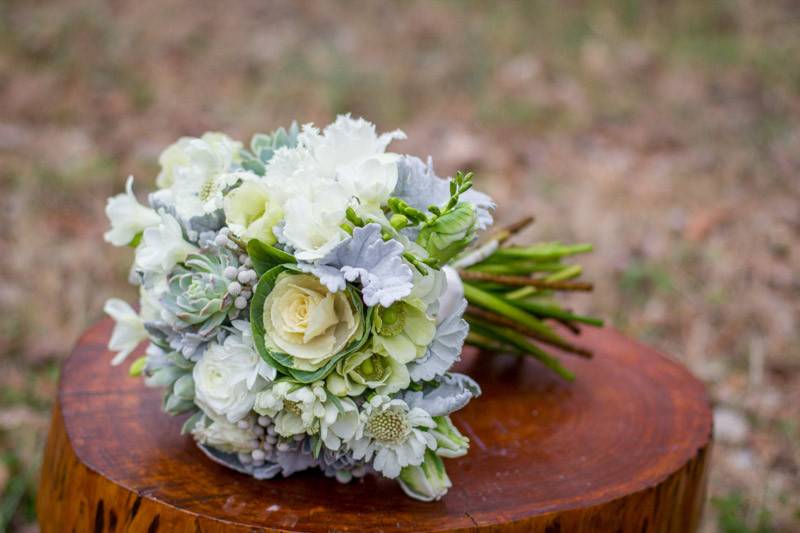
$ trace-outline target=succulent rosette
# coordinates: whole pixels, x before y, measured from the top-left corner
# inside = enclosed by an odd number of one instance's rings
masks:
[[[470,443],[449,416],[481,393],[475,380],[451,371],[465,343],[535,358],[568,380],[573,377],[542,344],[580,353],[548,323],[555,320],[572,328],[598,320],[570,313],[551,301],[554,290],[580,290],[580,268],[561,261],[589,247],[560,245],[508,246],[505,241],[525,224],[508,227],[479,242],[478,235],[493,223],[491,198],[473,189],[471,172],[446,179],[435,175],[431,162],[387,151],[391,142],[406,138],[400,130],[379,135],[372,123],[343,115],[321,130],[310,124],[256,135],[247,146],[219,132],[182,138],[162,153],[156,191],[142,204],[133,193],[133,178],[128,179],[125,192],[110,199],[106,211],[111,223],[106,241],[135,249],[131,280],[140,287],[139,310],[115,298],[104,307],[117,323],[109,343],[117,365],[142,345],[147,347],[130,366],[131,375],[144,375],[147,385],[164,388],[164,412],[188,416],[183,426],[210,459],[262,480],[315,467],[342,482],[371,473],[396,479],[407,495],[427,502],[443,497],[451,485],[443,459],[466,455]]]

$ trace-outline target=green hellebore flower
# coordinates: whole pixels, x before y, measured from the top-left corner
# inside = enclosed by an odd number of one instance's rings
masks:
[[[407,466],[402,469],[398,479],[402,489],[410,497],[423,501],[431,501],[441,499],[452,485],[448,477],[442,460],[434,451],[427,450],[422,464],[417,466]]]
[[[425,303],[416,298],[396,302],[387,308],[377,307],[374,314],[372,327],[373,337],[373,350],[378,353],[392,358],[399,363],[406,364],[423,355],[435,336],[436,327],[434,319],[427,316]]]
[[[440,264],[444,264],[462,251],[474,241],[476,233],[477,212],[474,205],[468,202],[461,202],[453,209],[436,218],[430,225],[423,226],[417,239],[417,243],[424,247],[431,257],[438,260]]]
[[[447,415],[446,416],[433,417],[437,427],[431,430],[437,442],[436,452],[438,456],[449,458],[460,457],[467,453],[469,446],[469,439],[461,434]]]
[[[407,388],[410,383],[409,373],[405,364],[401,364],[394,359],[368,350],[363,350],[350,355],[337,363],[335,372],[331,373],[327,379],[327,387],[329,391],[338,396],[348,395],[353,396],[360,395],[368,388],[377,390],[379,394],[390,394]]]

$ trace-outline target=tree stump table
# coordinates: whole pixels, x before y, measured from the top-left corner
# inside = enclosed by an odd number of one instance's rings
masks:
[[[595,359],[562,358],[577,375],[575,383],[565,383],[532,360],[466,351],[459,368],[479,381],[484,394],[454,416],[454,422],[472,442],[468,456],[446,461],[453,487],[443,500],[427,504],[407,498],[395,482],[371,476],[344,486],[316,471],[270,481],[258,481],[213,463],[197,448],[190,436],[180,436],[181,419],[160,412],[161,391],[146,388],[140,379],[129,378],[125,368],[109,366],[111,355],[105,348],[113,324],[105,320],[87,331],[64,366],[44,461],[38,508],[42,532],[136,531],[151,532],[290,531],[520,531],[553,532],[623,531],[688,532],[696,529],[703,508],[711,439],[711,416],[705,389],[679,365],[612,330],[586,328],[574,342],[593,348]]]

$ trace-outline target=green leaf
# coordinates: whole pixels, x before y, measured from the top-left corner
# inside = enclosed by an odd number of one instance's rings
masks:
[[[147,356],[143,356],[136,359],[131,365],[129,369],[129,375],[133,377],[140,376],[142,373],[146,364]]]
[[[320,454],[322,443],[322,439],[318,436],[320,435],[315,435],[312,440],[313,440],[313,447],[312,451],[314,458],[318,458]]]
[[[191,431],[197,423],[205,414],[199,410],[194,413],[186,420],[182,426],[181,431],[181,435],[185,435]]]
[[[277,266],[262,274],[257,284],[251,301],[250,308],[251,329],[253,334],[255,346],[259,354],[266,363],[284,374],[289,374],[288,369],[274,358],[271,351],[266,347],[265,340],[265,332],[263,324],[263,309],[266,298],[272,290],[278,275],[286,270],[285,266]]]
[[[138,233],[137,233],[128,245],[129,247],[133,248],[137,248],[141,241],[143,236],[143,231]]]
[[[296,263],[296,259],[291,255],[273,246],[264,243],[255,239],[251,239],[247,244],[247,252],[253,263],[255,271],[259,276],[263,276],[266,272],[275,267],[284,264],[292,264]]]

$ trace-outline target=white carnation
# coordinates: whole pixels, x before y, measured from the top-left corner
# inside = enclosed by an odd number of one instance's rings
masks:
[[[388,144],[394,139],[401,139],[406,137],[400,130],[378,136],[373,124],[361,119],[353,119],[348,115],[343,115],[321,132],[311,125],[305,125],[295,148],[283,148],[278,150],[268,165],[264,179],[274,200],[285,210],[285,224],[282,231],[283,238],[296,252],[297,258],[303,261],[313,261],[322,257],[348,235],[341,228],[348,205],[380,213],[380,207],[389,197],[396,186],[398,177],[397,154],[384,153]]]
[[[297,259],[310,262],[323,257],[349,235],[340,227],[346,219],[346,210],[349,204],[350,197],[344,187],[334,181],[320,178],[311,185],[307,194],[294,196],[287,201],[284,208],[285,218],[285,225],[283,229],[283,236],[286,241],[295,251]]]
[[[402,131],[398,130],[380,135],[376,133],[375,125],[361,118],[353,119],[350,114],[338,116],[334,122],[326,127],[320,135],[319,130],[310,125],[305,125],[302,132],[298,137],[298,144],[308,149],[318,164],[321,174],[327,176],[334,176],[340,167],[353,164],[375,155],[384,153],[389,143],[395,139],[405,139],[406,135]]]

